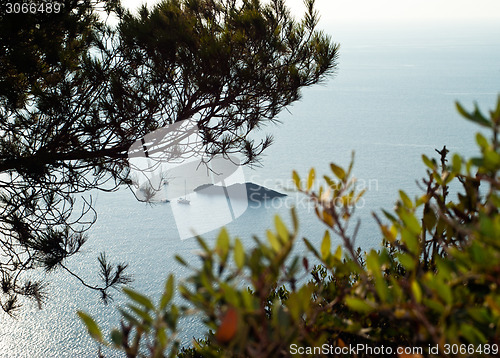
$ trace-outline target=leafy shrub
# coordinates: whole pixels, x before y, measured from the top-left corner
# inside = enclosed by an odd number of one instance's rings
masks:
[[[381,231],[383,246],[379,249],[363,253],[353,245],[359,223],[352,230],[348,230],[356,203],[364,194],[357,192],[351,175],[352,161],[347,170],[331,163],[332,175],[323,177],[325,184],[319,185],[313,168],[303,181],[295,171],[293,177],[298,190],[315,202],[317,218],[327,227],[319,249],[304,238],[309,254],[304,256],[293,252],[298,223],[292,209],[293,228],[288,227],[276,216],[274,230],[268,230],[265,242],[254,236],[255,246],[247,251],[239,239],[231,239],[223,228],[212,247],[199,237],[201,266],[192,266],[178,256],[178,261],[191,269],[192,275],[176,288],[193,308],[180,308],[170,302],[174,288],[171,276],[158,307],[144,296],[130,290],[125,291],[131,301],[130,312],[122,311],[123,321],[121,328],[111,331],[111,342],[106,342],[94,321],[83,313],[79,313],[93,338],[126,352],[128,357],[145,356],[159,357],[177,355],[184,357],[272,357],[293,355],[292,347],[351,347],[359,344],[390,347],[393,356],[410,356],[396,350],[406,347],[422,347],[423,351],[412,356],[496,356],[500,342],[500,242],[499,187],[500,155],[498,137],[500,126],[500,96],[496,108],[486,119],[477,107],[470,113],[457,103],[458,111],[466,118],[487,129],[492,134],[490,139],[479,133],[475,136],[481,156],[467,160],[456,153],[450,158],[446,147],[439,151],[437,160],[422,156],[428,174],[422,181],[424,194],[412,199],[402,191],[393,212],[383,211],[383,217],[375,216]],[[179,351],[175,335],[177,318],[192,314],[199,315],[207,327],[206,339],[194,342],[193,348]],[[455,201],[450,200],[449,185],[456,182],[461,188]],[[331,234],[340,237],[344,243],[336,248],[331,246]],[[305,351],[303,355],[350,356],[323,352]],[[358,357],[371,356],[370,351],[358,352]]]

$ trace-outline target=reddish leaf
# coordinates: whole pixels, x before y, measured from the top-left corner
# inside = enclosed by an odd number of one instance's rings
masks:
[[[217,330],[215,334],[215,338],[221,343],[226,343],[232,339],[235,335],[237,330],[238,322],[238,314],[236,309],[231,307],[227,311],[221,319],[221,323]]]

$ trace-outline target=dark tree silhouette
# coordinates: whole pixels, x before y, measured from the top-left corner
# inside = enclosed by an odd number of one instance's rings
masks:
[[[256,1],[216,0],[165,0],[151,9],[143,7],[136,16],[122,8],[118,1],[65,0],[59,13],[7,14],[4,10],[0,15],[0,274],[2,289],[0,303],[7,313],[19,306],[18,296],[28,296],[42,303],[43,283],[23,280],[24,272],[42,267],[46,270],[62,268],[79,278],[66,267],[65,260],[78,252],[86,238],[85,233],[96,219],[90,195],[77,200],[77,195],[93,189],[114,190],[121,184],[130,184],[127,151],[131,144],[149,132],[175,122],[190,118],[196,120],[209,155],[241,152],[246,155],[246,164],[258,164],[259,156],[272,142],[270,135],[258,140],[248,135],[267,123],[273,122],[282,109],[300,98],[300,89],[319,82],[335,68],[338,48],[329,37],[316,30],[318,18],[313,0],[306,0],[306,14],[300,22],[293,21],[283,0],[273,0],[266,4]],[[130,281],[124,273],[125,265],[110,266],[103,255],[99,258],[103,286],[83,284],[100,291],[105,299],[109,288]],[[117,17],[118,26],[108,26],[106,16]]]

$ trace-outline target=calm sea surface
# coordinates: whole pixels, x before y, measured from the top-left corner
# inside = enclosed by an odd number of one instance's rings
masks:
[[[370,213],[393,208],[399,188],[414,196],[420,193],[415,181],[426,173],[420,159],[421,154],[436,155],[434,149],[443,147],[469,155],[475,154],[474,134],[477,128],[461,119],[455,111],[454,101],[459,100],[469,109],[476,100],[485,111],[492,108],[500,91],[500,24],[461,24],[435,26],[431,24],[412,27],[361,28],[346,26],[329,31],[341,45],[338,71],[334,79],[304,91],[302,100],[280,115],[281,125],[265,128],[275,136],[275,143],[262,159],[263,168],[245,169],[245,179],[279,190],[290,185],[291,170],[295,169],[304,176],[314,166],[319,174],[327,173],[330,161],[347,167],[353,149],[355,153],[354,175],[358,178],[358,185],[368,190],[356,214],[363,221],[357,244],[365,249],[378,247],[380,235]],[[114,193],[94,193],[98,219],[81,254],[69,260],[68,265],[90,281],[96,280],[97,255],[103,250],[113,262],[127,262],[134,277],[133,288],[158,298],[168,273],[174,272],[178,278],[188,274],[172,259],[176,253],[194,262],[197,245],[194,239],[180,240],[170,205],[147,206],[136,201],[130,191],[124,189]],[[76,316],[76,310],[83,310],[95,316],[106,332],[120,322],[114,308],[124,300],[119,292],[115,292],[115,301],[107,307],[101,303],[97,294],[82,287],[71,277],[61,272],[48,274],[50,299],[42,311],[28,303],[14,320],[4,315],[0,315],[0,357],[96,357],[96,346],[87,336],[84,328]],[[318,243],[324,230],[304,201],[292,193],[285,200],[268,202],[248,210],[237,220],[228,225],[229,232],[251,245],[251,234],[262,236],[272,224],[274,214],[278,213],[289,223],[289,207],[297,205],[301,226],[301,234]],[[199,333],[200,325],[193,319],[183,323],[181,337],[186,344]],[[204,235],[208,242],[213,242],[216,232]]]

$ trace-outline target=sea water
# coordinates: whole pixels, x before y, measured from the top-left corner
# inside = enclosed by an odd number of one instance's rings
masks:
[[[354,174],[360,189],[367,188],[366,193],[356,212],[355,220],[360,219],[362,223],[356,244],[364,249],[377,248],[381,238],[371,212],[380,213],[381,208],[392,209],[400,188],[412,196],[422,193],[415,182],[425,174],[425,168],[421,162],[421,154],[437,157],[435,150],[446,146],[450,151],[470,155],[477,153],[473,137],[478,128],[462,119],[455,111],[454,101],[458,100],[468,109],[475,100],[485,110],[492,108],[500,91],[500,27],[496,24],[453,24],[423,24],[412,26],[359,27],[355,26],[334,27],[326,30],[341,44],[339,64],[335,77],[321,85],[304,90],[302,99],[278,116],[283,124],[266,126],[263,130],[274,134],[275,142],[262,158],[262,168],[245,168],[245,179],[282,192],[291,185],[291,173],[294,168],[304,177],[311,167],[315,167],[318,177],[329,172],[330,161],[347,167],[352,154],[355,150]],[[90,283],[97,283],[97,255],[104,250],[112,262],[127,262],[134,279],[132,287],[158,300],[166,276],[172,272],[179,279],[190,273],[173,259],[176,253],[195,265],[197,245],[194,239],[180,240],[170,204],[148,205],[137,201],[129,190],[123,189],[113,193],[92,193],[98,217],[80,254],[68,260],[67,265]],[[115,301],[106,306],[101,302],[98,294],[85,288],[65,272],[55,272],[46,274],[49,298],[42,311],[28,302],[20,311],[16,320],[2,315],[0,329],[0,357],[96,357],[97,347],[75,314],[77,310],[84,310],[94,317],[106,332],[120,323],[115,307],[124,302],[122,293],[114,292]],[[252,244],[252,234],[263,237],[266,229],[272,227],[274,214],[280,214],[288,224],[290,207],[296,206],[300,220],[300,237],[307,237],[314,243],[319,244],[325,228],[315,217],[313,208],[296,193],[290,192],[287,198],[253,205],[242,216],[227,226],[231,236],[239,236],[249,248]],[[188,345],[193,336],[199,337],[203,327],[195,318],[183,321],[180,337]],[[217,230],[203,235],[208,243],[213,243]],[[306,251],[299,242],[297,252]],[[106,356],[121,356],[115,352]],[[176,302],[183,302],[177,294]]]

